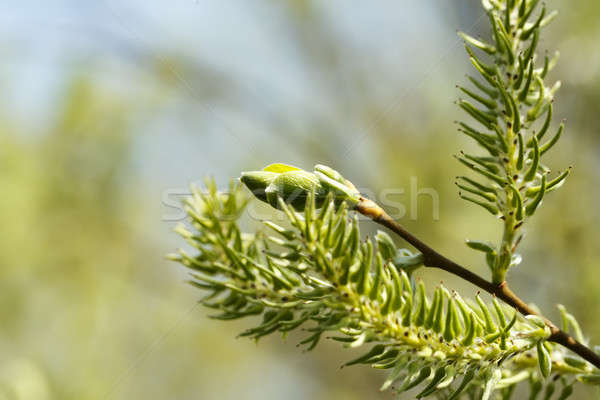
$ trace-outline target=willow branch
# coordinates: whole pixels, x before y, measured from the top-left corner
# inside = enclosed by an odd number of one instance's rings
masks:
[[[388,228],[408,242],[423,254],[424,263],[426,267],[442,269],[471,283],[481,289],[495,296],[516,309],[523,315],[537,315],[544,319],[551,332],[550,336],[547,340],[564,346],[595,366],[600,368],[600,356],[559,328],[548,319],[544,317],[531,308],[510,289],[506,281],[499,284],[493,283],[476,274],[439,253],[394,221],[382,208],[372,201],[362,197],[355,207],[356,211],[370,218],[375,222]]]

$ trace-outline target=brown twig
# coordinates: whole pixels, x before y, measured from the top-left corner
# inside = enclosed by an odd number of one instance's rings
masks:
[[[509,287],[506,281],[499,284],[493,283],[476,274],[442,255],[413,235],[397,223],[379,206],[375,202],[362,197],[355,207],[356,211],[370,218],[375,222],[387,227],[408,242],[423,254],[425,267],[438,268],[457,276],[473,284],[483,290],[495,296],[516,309],[523,315],[537,315],[543,318],[546,324],[550,328],[551,334],[547,340],[564,346],[595,366],[600,369],[600,356],[559,328],[549,320],[538,313],[517,296]]]

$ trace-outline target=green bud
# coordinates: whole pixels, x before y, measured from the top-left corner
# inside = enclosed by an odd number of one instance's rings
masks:
[[[280,197],[287,203],[297,210],[302,209],[306,206],[306,202],[310,192],[314,190],[316,196],[323,200],[326,193],[321,186],[317,177],[312,173],[304,171],[290,171],[282,173],[275,177],[269,186],[265,190],[268,203],[275,207],[277,206],[277,197]]]
[[[315,201],[315,206],[319,208],[323,205],[329,193],[334,193],[335,198],[338,202],[342,200],[349,200],[353,202],[358,202],[359,194],[355,187],[341,176],[338,172],[328,167],[319,165],[315,167],[315,172],[304,171],[296,167],[283,164],[272,164],[259,171],[242,172],[240,180],[260,200],[268,203],[274,207],[278,207],[278,197],[282,198],[285,203],[290,205],[296,210],[305,209],[310,193],[314,191]]]
[[[329,167],[324,165],[319,164],[314,167],[315,172],[319,172],[328,177],[336,181],[344,184],[348,184],[350,182],[346,180],[345,180],[341,174],[337,171]]]
[[[316,165],[314,169],[316,175],[321,185],[327,190],[335,194],[335,198],[337,201],[344,200],[348,200],[355,203],[359,201],[360,196],[358,191],[352,183],[344,178],[339,172],[329,167],[322,165]]]
[[[335,198],[336,202],[340,202],[340,200],[347,200],[355,204],[358,204],[360,196],[358,192],[353,186],[351,187],[339,182],[338,182],[319,172],[316,172],[315,175],[319,180],[320,185],[327,191],[335,194]]]
[[[263,171],[253,171],[249,172],[242,172],[240,180],[253,194],[255,196],[262,201],[267,201],[265,190],[272,182],[278,175],[278,173]]]

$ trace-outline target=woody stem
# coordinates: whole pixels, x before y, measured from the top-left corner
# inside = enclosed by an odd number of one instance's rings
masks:
[[[356,211],[368,217],[377,223],[386,227],[404,239],[423,254],[424,266],[432,268],[438,268],[461,278],[504,301],[524,315],[537,315],[543,318],[552,333],[547,340],[564,346],[595,366],[600,369],[600,356],[586,346],[575,339],[530,307],[511,290],[506,281],[497,284],[487,280],[439,253],[397,223],[379,206],[371,200],[361,197],[355,208]]]

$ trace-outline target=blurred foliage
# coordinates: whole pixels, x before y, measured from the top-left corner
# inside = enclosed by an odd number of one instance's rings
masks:
[[[287,159],[303,167],[322,162],[340,169],[362,189],[405,188],[405,193],[394,197],[410,210],[410,176],[418,177],[418,188],[436,188],[440,199],[440,220],[433,221],[429,196],[419,196],[417,220],[406,217],[401,222],[440,249],[484,274],[486,267],[461,244],[464,237],[497,238],[496,224],[480,224],[485,212],[460,203],[452,179],[462,169],[450,155],[471,145],[453,129],[455,88],[468,67],[453,29],[472,26],[468,33],[478,35],[478,0],[408,5],[385,2],[378,7],[346,8],[340,3],[256,1],[256,13],[239,18],[278,28],[279,37],[250,35],[245,26],[225,24],[246,9],[238,2],[218,14],[219,31],[198,46],[194,32],[173,33],[180,21],[157,5],[151,7],[167,29],[155,28],[163,42],[139,41],[126,30],[143,26],[135,19],[124,27],[122,36],[96,39],[105,49],[83,41],[81,31],[69,32],[78,45],[65,43],[48,73],[61,90],[46,93],[41,109],[22,111],[12,99],[31,83],[16,72],[46,61],[17,38],[35,37],[42,47],[52,47],[52,34],[59,30],[50,17],[41,24],[3,24],[4,34],[0,45],[5,61],[0,73],[3,97],[0,115],[0,339],[0,397],[24,399],[141,398],[263,399],[267,398],[320,399],[389,398],[389,394],[372,396],[381,374],[363,369],[335,369],[353,355],[340,354],[336,345],[325,345],[321,353],[299,357],[293,336],[285,342],[273,337],[257,345],[231,339],[243,326],[217,324],[202,318],[195,291],[181,284],[185,276],[161,258],[176,242],[169,223],[161,221],[161,194],[167,189],[214,173],[221,181],[241,170]],[[600,57],[598,51],[600,3],[585,0],[566,2],[550,1],[549,7],[561,11],[540,50],[559,48],[563,58],[550,78],[563,80],[555,116],[569,119],[569,129],[549,164],[575,166],[569,182],[547,202],[531,225],[521,247],[527,268],[516,268],[508,275],[515,290],[549,311],[559,301],[572,311],[595,342],[600,336],[600,321],[592,310],[600,303],[600,220],[599,201]],[[296,83],[291,88],[226,69],[203,53],[211,40],[223,50],[222,59],[243,60],[243,69],[259,73],[275,61],[246,52],[232,55],[226,39],[233,36],[250,49],[269,48],[280,60],[281,75]],[[182,4],[198,26],[207,21],[208,1]],[[474,290],[444,275],[427,272],[453,289]],[[101,27],[115,23],[114,15],[89,12]],[[66,1],[62,13],[78,6]],[[364,39],[374,31],[375,45]],[[31,34],[38,25],[44,34]],[[83,33],[97,25],[81,26]]]

